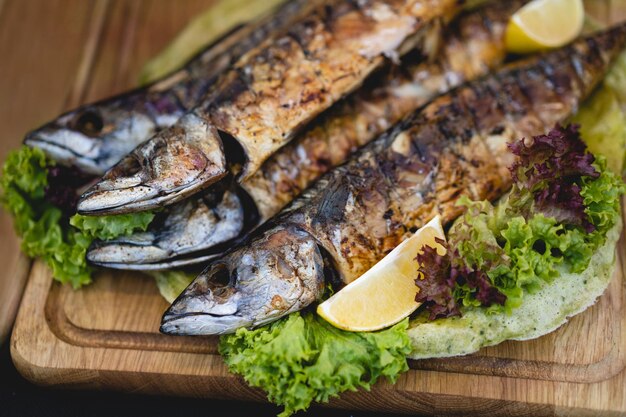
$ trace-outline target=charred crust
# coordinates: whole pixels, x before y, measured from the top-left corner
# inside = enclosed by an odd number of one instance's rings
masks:
[[[211,109],[218,107],[222,105],[236,101],[240,95],[249,90],[249,86],[253,81],[252,76],[246,72],[244,68],[236,68],[220,79],[221,85],[215,92],[211,99],[208,112],[212,113]]]
[[[330,187],[325,190],[321,198],[321,203],[314,216],[312,224],[326,225],[340,222],[344,219],[346,206],[350,193],[350,185],[348,180],[343,177],[337,176],[335,181],[330,184]]]

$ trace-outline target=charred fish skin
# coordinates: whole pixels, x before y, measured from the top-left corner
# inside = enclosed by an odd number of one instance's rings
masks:
[[[298,230],[298,239],[316,243],[326,266],[325,280],[331,273],[346,283],[351,282],[377,262],[411,232],[439,213],[445,223],[461,214],[455,203],[461,195],[468,195],[473,199],[493,199],[505,192],[510,182],[493,169],[501,165],[494,152],[502,152],[501,144],[519,137],[522,131],[533,134],[528,118],[537,124],[535,134],[543,133],[572,113],[602,78],[611,63],[626,44],[626,23],[582,40],[569,46],[503,70],[482,80],[464,85],[451,93],[440,97],[367,146],[350,162],[332,171],[250,239],[246,245],[235,249],[211,264],[188,288],[196,288],[196,282],[209,282],[230,295],[223,302],[251,305],[250,295],[240,291],[240,280],[257,284],[281,282],[281,294],[288,283],[280,269],[272,268],[261,273],[240,261],[255,256],[258,250],[268,251],[262,241],[278,231]],[[204,329],[208,329],[214,317],[212,308],[191,307],[193,297],[220,303],[211,292],[195,293],[186,289],[165,314],[162,323],[162,331],[173,334],[206,334],[200,329],[191,327],[185,318],[191,315],[204,322]],[[248,328],[272,320],[278,315],[273,310],[271,318],[266,315],[267,306],[245,314]],[[218,263],[228,265],[228,280],[213,279],[213,265]],[[218,314],[222,323],[238,313],[233,313],[228,317]],[[277,293],[272,290],[262,298],[267,300]],[[303,306],[312,298],[308,295],[299,304]],[[220,333],[236,331],[222,327]],[[539,113],[551,108],[551,113]],[[299,263],[307,264],[306,258]]]
[[[239,57],[270,37],[273,33],[288,27],[296,16],[309,8],[311,2],[304,0],[290,0],[277,10],[274,15],[237,29],[218,40],[189,61],[182,69],[150,85],[113,97],[83,106],[63,114],[56,119],[25,135],[24,143],[29,146],[41,148],[53,160],[63,165],[75,167],[86,173],[101,176],[125,155],[163,129],[171,126],[198,103],[213,87],[217,76],[226,70]]]
[[[383,64],[385,57],[403,54],[431,29],[435,20],[449,20],[461,9],[459,0],[370,0],[359,2],[344,0],[319,5],[279,36],[269,39],[240,58],[219,80],[215,89],[181,121],[193,121],[215,127],[203,140],[188,139],[198,129],[191,123],[181,123],[160,132],[152,139],[136,148],[97,184],[84,194],[78,204],[78,212],[84,214],[108,214],[141,211],[172,204],[206,188],[227,174],[229,167],[224,163],[227,159],[224,153],[204,154],[205,149],[214,150],[224,146],[223,140],[236,143],[244,157],[243,168],[239,177],[241,181],[253,174],[268,157],[293,138],[300,128],[334,103],[357,88],[372,72]],[[230,161],[242,155],[228,155]],[[159,142],[159,146],[151,145],[151,141]]]
[[[446,28],[440,51],[435,51],[438,42],[426,40],[402,59],[403,67],[392,67],[377,75],[356,92],[330,109],[313,124],[266,161],[260,169],[241,185],[245,193],[232,192],[228,195],[234,199],[229,205],[222,203],[219,188],[212,199],[204,198],[213,193],[212,189],[204,191],[201,205],[194,197],[168,207],[158,216],[176,220],[154,223],[148,232],[117,240],[97,243],[88,251],[87,260],[98,265],[119,269],[153,270],[204,262],[219,255],[216,244],[224,248],[227,242],[234,238],[234,231],[247,232],[250,228],[263,223],[278,212],[325,172],[347,160],[355,151],[433,97],[452,89],[465,80],[475,79],[501,64],[505,58],[504,34],[509,17],[526,1],[514,0],[493,3],[462,14]],[[243,228],[241,216],[246,195],[251,199],[245,214],[247,226]],[[199,227],[183,228],[178,225],[188,220]],[[250,221],[252,211],[258,220]],[[206,202],[212,200],[216,206],[212,207]]]
[[[306,130],[266,161],[260,169],[240,184],[254,201],[262,221],[269,219],[316,181],[320,176],[344,162],[357,150],[437,95],[448,91],[466,81],[485,75],[491,70],[501,65],[505,57],[504,34],[509,17],[526,1],[503,1],[488,5],[462,15],[447,28],[439,54],[427,42],[415,50],[414,57],[410,53],[404,58],[402,67],[392,67],[368,82],[359,90],[321,116],[312,128]]]
[[[146,208],[144,201],[148,200],[152,202],[148,209],[154,209],[173,198],[187,196],[186,190],[191,186],[200,190],[227,176],[228,172],[224,151],[217,129],[193,111],[186,114],[173,126],[140,145],[131,155],[125,157],[104,175],[101,182],[82,195],[76,208],[79,213],[92,215],[111,214],[109,210],[102,207],[100,198],[83,198],[86,196],[105,195],[108,206],[117,208],[116,213],[127,213]],[[171,190],[169,194],[164,192],[165,189]],[[132,195],[126,192],[132,189]]]
[[[458,88],[454,93],[439,97],[345,165],[330,173],[326,182],[313,187],[309,198],[298,199],[292,210],[283,215],[279,223],[292,222],[312,234],[331,257],[342,280],[348,283],[359,277],[411,233],[439,213],[444,224],[459,216],[462,208],[455,205],[458,198],[464,194],[475,200],[492,200],[503,194],[510,186],[510,177],[500,173],[508,161],[497,157],[507,154],[504,145],[522,136],[542,134],[574,113],[603,77],[610,64],[626,43],[626,24],[603,33],[583,39],[570,46]]]

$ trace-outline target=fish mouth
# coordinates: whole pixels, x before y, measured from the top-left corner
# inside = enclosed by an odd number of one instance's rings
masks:
[[[70,166],[74,166],[85,173],[97,175],[101,175],[105,172],[106,168],[102,167],[97,160],[86,155],[92,153],[97,146],[94,140],[75,132],[67,130],[53,133],[48,133],[44,129],[34,131],[27,134],[24,140],[24,144],[30,147],[40,149],[51,159],[63,165]],[[77,143],[81,143],[82,146],[71,147],[63,145],[62,142],[73,140]],[[62,135],[66,139],[59,139]]]
[[[207,295],[189,294],[191,288],[192,293],[196,292],[193,288],[195,280],[174,302],[163,315],[160,330],[163,334],[180,335],[209,335],[233,333],[237,328],[250,326],[252,322],[238,314],[238,300],[237,293],[232,294],[233,298],[221,305],[216,303],[210,293]]]
[[[174,259],[170,259],[163,261],[158,261],[150,263],[139,263],[101,262],[89,260],[92,264],[111,269],[134,271],[163,271],[178,268],[189,267],[209,262],[218,258],[222,253],[213,253],[211,254],[206,254],[186,256]]]
[[[179,296],[165,313],[162,320],[161,331],[168,334],[187,335],[204,335],[233,333],[239,328],[256,328],[305,307],[320,297],[324,287],[324,263],[317,242],[305,231],[292,228],[275,228],[258,236],[249,244],[227,253],[218,260],[212,262]]]
[[[210,334],[224,334],[231,333],[236,329],[246,325],[246,320],[241,317],[233,315],[225,315],[223,316],[215,314],[203,312],[193,312],[178,314],[174,314],[166,312],[163,317],[159,332],[170,335],[183,335],[200,336]]]
[[[165,250],[151,245],[143,246],[130,243],[117,244],[110,241],[95,241],[87,251],[86,258],[91,264],[112,269],[144,271],[158,271],[197,265],[211,261],[222,255],[228,246],[238,239],[233,239],[213,247],[205,248],[187,253],[173,254]]]
[[[216,187],[196,198],[191,198],[169,207],[155,216],[147,231],[106,241],[93,241],[86,255],[88,261],[95,264],[116,269],[156,270],[196,264],[207,261],[220,255],[239,241],[244,230],[251,227],[247,219],[256,215],[245,208],[238,191],[233,191],[229,182],[221,185],[225,190]]]
[[[240,303],[242,299],[242,294],[235,286],[232,275],[225,263],[219,261],[212,264],[193,280],[189,285],[176,299],[163,315],[160,330],[164,334],[183,335],[199,335],[232,333],[238,328],[252,325],[251,320],[244,318],[240,309]]]

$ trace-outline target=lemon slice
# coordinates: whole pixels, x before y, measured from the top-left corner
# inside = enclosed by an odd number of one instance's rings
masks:
[[[372,331],[391,326],[411,314],[420,305],[414,300],[419,288],[415,284],[418,272],[419,265],[415,259],[418,252],[425,245],[435,248],[440,255],[445,254],[445,249],[440,244],[436,243],[435,238],[445,239],[439,216],[436,217],[399,245],[379,262],[359,278],[346,286],[324,302],[319,305],[317,309],[318,314],[334,326],[348,331]]]
[[[572,41],[581,33],[584,21],[584,8],[582,0],[534,0],[524,6],[513,15],[507,27],[505,38],[506,48],[510,51],[516,53],[526,53],[560,47]]]

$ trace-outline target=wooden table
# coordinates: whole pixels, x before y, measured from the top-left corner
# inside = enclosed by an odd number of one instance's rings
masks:
[[[51,282],[50,274],[42,262],[31,263],[20,255],[10,220],[3,213],[0,222],[0,255],[5,273],[0,276],[0,341],[5,336],[20,299],[23,286],[29,280],[12,343],[13,358],[23,374],[37,383],[95,388],[111,388],[144,392],[263,400],[263,394],[229,374],[215,350],[214,340],[207,338],[173,338],[157,334],[159,316],[166,306],[149,278],[133,273],[104,273],[97,277],[94,285],[77,292]],[[18,146],[24,133],[69,108],[125,90],[135,84],[140,68],[194,15],[211,5],[212,0],[0,0],[0,56],[6,57],[0,65],[0,125],[3,130],[0,156],[3,160],[9,150]],[[516,415],[550,415],[574,412],[595,415],[600,409],[616,416],[626,409],[625,370],[626,322],[623,311],[624,299],[623,282],[619,278],[599,304],[557,332],[538,341],[504,344],[467,358],[412,363],[413,370],[403,376],[395,387],[380,383],[372,394],[348,394],[332,404],[343,407],[426,412],[435,409],[441,412]],[[587,0],[587,5],[596,17],[608,21],[622,20],[625,1]],[[625,263],[620,257],[620,274]]]
[[[61,112],[83,103],[103,98],[135,86],[142,66],[165,46],[189,20],[213,4],[214,0],[0,0],[0,54],[4,57],[0,65],[0,117],[1,135],[0,160],[4,161],[8,152],[19,146],[25,133],[57,116]],[[0,343],[4,340],[14,319],[31,263],[21,255],[11,220],[5,213],[0,212],[0,259],[4,268],[0,278]]]

